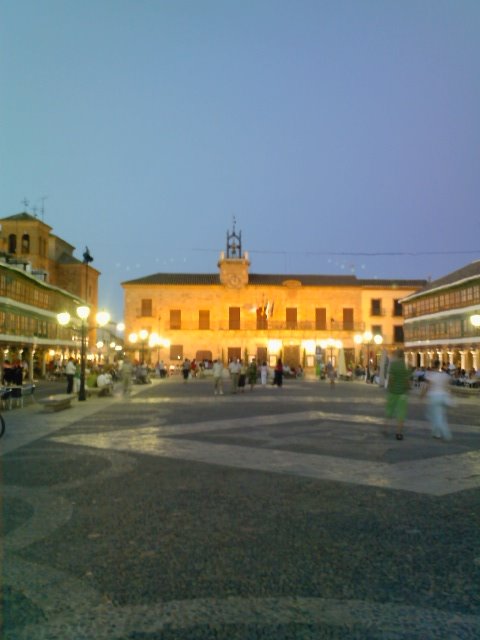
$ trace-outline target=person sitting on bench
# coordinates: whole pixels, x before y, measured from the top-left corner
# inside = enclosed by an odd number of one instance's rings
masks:
[[[102,371],[98,376],[96,381],[97,387],[101,389],[101,395],[107,395],[111,392],[113,384],[111,375]]]

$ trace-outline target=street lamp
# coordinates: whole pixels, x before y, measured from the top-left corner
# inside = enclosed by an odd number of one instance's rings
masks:
[[[136,345],[137,341],[138,341],[138,337],[137,333],[133,332],[129,334],[128,339],[129,343],[132,345]]]
[[[85,380],[86,358],[86,343],[87,321],[90,314],[90,307],[81,305],[76,310],[77,315],[81,321],[81,367],[80,380],[79,401],[86,401]],[[104,310],[96,314],[96,322],[98,326],[102,326],[110,320],[110,314]],[[57,320],[61,326],[67,325],[70,321],[71,317],[68,312],[62,312],[57,315]]]
[[[327,346],[330,350],[330,360],[333,367],[333,350],[335,349],[339,350],[342,346],[342,341],[340,340],[336,340],[332,338],[328,338],[327,341]]]
[[[370,369],[370,348],[373,342],[377,347],[383,343],[383,337],[379,334],[373,335],[371,331],[366,331],[362,334],[358,334],[354,336],[354,342],[358,345],[365,344],[367,348],[366,367],[366,383],[370,382],[371,378]]]
[[[165,339],[160,336],[155,332],[150,334],[148,341],[150,348],[157,348],[157,365],[160,360],[160,350],[163,348],[170,348],[170,340]]]
[[[144,356],[145,346],[149,333],[146,329],[141,329],[139,332],[139,336],[142,344],[141,345],[141,364],[144,364]]]
[[[131,333],[128,338],[129,342],[134,345],[138,342],[139,338],[141,342],[140,357],[141,364],[145,363],[144,362],[144,352],[145,346],[149,333],[146,329],[141,329],[138,333],[134,332]]]
[[[144,351],[145,343],[147,339],[149,334],[146,329],[141,329],[138,333],[134,332],[130,333],[128,337],[129,342],[134,346],[140,338],[141,343],[140,358],[141,364],[143,364],[144,358]]]
[[[328,338],[328,339],[320,341],[320,347],[324,350],[330,350],[330,361],[333,367],[333,350],[336,349],[338,350],[342,348],[343,344],[341,340],[337,340],[332,338]]]

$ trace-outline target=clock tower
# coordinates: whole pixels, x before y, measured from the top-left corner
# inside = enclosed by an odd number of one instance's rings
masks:
[[[228,288],[233,288],[240,289],[248,284],[248,269],[250,265],[248,257],[248,253],[242,254],[241,236],[241,232],[236,232],[235,227],[236,221],[234,217],[233,222],[233,229],[231,233],[227,231],[227,239],[226,254],[222,251],[218,264],[220,271],[220,282]]]

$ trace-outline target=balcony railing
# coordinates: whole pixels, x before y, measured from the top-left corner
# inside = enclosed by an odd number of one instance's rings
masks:
[[[296,321],[298,322],[275,320],[269,320],[267,324],[257,325],[256,321],[242,320],[238,328],[231,328],[227,322],[221,322],[218,324],[211,322],[209,329],[202,328],[195,322],[182,321],[181,326],[172,327],[168,326],[165,330],[176,331],[223,331],[262,332],[295,331],[322,332],[347,332],[352,333],[363,332],[366,325],[362,322],[347,323],[335,322],[328,323],[322,328],[317,327],[315,321]]]
[[[409,327],[405,327],[405,341],[424,340],[434,341],[438,340],[461,339],[479,338],[479,331],[474,328],[462,329],[458,332],[451,329],[441,330],[426,330],[425,328],[414,330],[412,331]]]

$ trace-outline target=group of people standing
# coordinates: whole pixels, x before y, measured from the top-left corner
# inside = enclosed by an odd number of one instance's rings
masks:
[[[229,363],[227,368],[225,369],[220,359],[215,360],[212,367],[214,384],[214,395],[223,395],[224,391],[223,384],[224,379],[227,375],[230,380],[230,391],[234,394],[244,391],[248,383],[252,392],[260,377],[260,382],[262,386],[266,386],[268,379],[268,373],[269,369],[265,361],[259,366],[254,357],[248,365],[240,358],[234,358]],[[274,372],[273,384],[281,388],[283,381],[283,367],[281,359],[278,359]]]
[[[108,370],[102,367],[89,367],[86,371],[86,377],[85,382],[87,387],[93,387],[104,388],[106,393],[111,391],[116,374],[115,370],[112,368]],[[80,362],[70,357],[65,366],[65,374],[67,382],[66,394],[78,393],[80,389],[81,371],[81,367]]]
[[[2,384],[6,386],[13,385],[21,386],[28,373],[28,364],[24,361],[19,360],[12,362],[5,360],[2,367]]]

